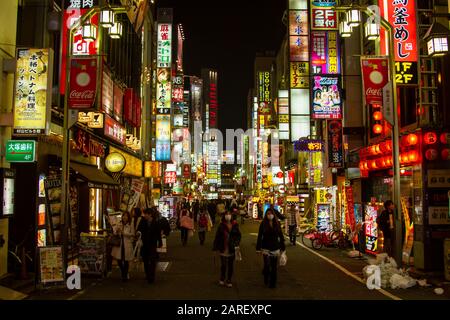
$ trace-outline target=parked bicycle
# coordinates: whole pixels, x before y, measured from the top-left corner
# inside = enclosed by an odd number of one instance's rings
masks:
[[[23,277],[26,277],[26,273],[29,266],[33,265],[33,259],[31,251],[27,251],[25,247],[27,242],[34,231],[31,227],[27,232],[24,238],[20,243],[16,244],[9,239],[8,244],[8,271],[16,273],[18,276],[19,274]]]

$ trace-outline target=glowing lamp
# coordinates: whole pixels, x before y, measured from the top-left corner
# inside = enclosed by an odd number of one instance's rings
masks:
[[[346,15],[347,24],[351,27],[357,27],[361,22],[361,13],[360,11],[356,9],[352,9],[352,10],[347,11],[347,17]]]
[[[376,134],[381,134],[383,130],[383,129],[382,125],[378,124],[375,124],[373,127],[373,132]]]
[[[390,151],[388,152],[392,151],[392,142],[393,141],[389,140],[387,141],[386,142],[386,147],[387,151]]]
[[[450,160],[450,149],[446,148],[447,149],[443,149],[441,152],[442,159],[446,161],[449,160]]]
[[[109,8],[105,8],[107,9],[103,9],[100,13],[100,24],[103,26],[101,27],[109,28],[113,27],[114,23],[114,12]]]
[[[438,155],[438,151],[435,149],[428,149],[425,153],[425,158],[430,161],[433,161],[437,159]]]
[[[340,22],[339,27],[339,32],[342,38],[343,37],[350,37],[352,33],[352,27],[348,25],[346,19],[344,19]]]
[[[367,39],[370,40],[376,40],[379,36],[379,26],[375,21],[371,21],[369,20],[365,25],[365,34]]]
[[[370,164],[370,168],[373,169],[378,169],[378,168],[377,164],[375,160],[372,160]]]
[[[447,54],[449,50],[448,47],[449,32],[448,28],[437,22],[434,22],[427,31],[424,37],[425,42],[427,43],[428,55],[431,57],[438,57]]]
[[[410,151],[408,154],[409,163],[410,162],[414,163],[417,162],[419,159],[419,155],[417,151]]]
[[[392,157],[387,157],[386,159],[386,163],[388,166],[392,166]]]
[[[91,24],[89,20],[87,23],[82,26],[82,35],[83,39],[88,40],[92,40],[92,41],[96,40],[96,36],[97,30],[95,26],[96,25]]]
[[[401,155],[400,157],[401,159],[400,158],[401,163],[407,163],[409,162],[409,158],[408,154],[405,153]]]
[[[437,141],[437,134],[434,132],[425,132],[424,135],[423,139],[425,144],[430,145],[435,144]]]
[[[366,171],[369,170],[369,166],[368,161],[365,161],[364,164],[364,168]]]
[[[382,113],[379,111],[377,111],[372,114],[374,115],[372,115],[374,120],[379,121],[383,119]]]
[[[407,137],[407,141],[409,145],[413,145],[417,144],[418,140],[418,138],[416,134],[409,134]]]
[[[113,28],[112,26],[109,30],[109,34],[112,39],[119,39],[122,35],[122,24],[119,22],[115,22]]]

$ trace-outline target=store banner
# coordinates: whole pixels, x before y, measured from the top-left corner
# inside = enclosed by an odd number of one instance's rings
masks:
[[[354,231],[356,226],[355,216],[354,203],[353,194],[353,190],[352,186],[346,186],[345,188],[346,208],[346,224],[350,225],[352,231]]]
[[[17,60],[15,76],[14,109],[13,134],[46,134],[49,128],[50,117],[53,67],[53,51],[49,49],[26,48],[17,50]]]
[[[113,94],[114,102],[114,117],[117,121],[121,122],[122,121],[123,103],[124,97],[124,93],[122,89],[118,84],[114,84]]]
[[[383,101],[383,93],[382,95],[383,88],[389,81],[389,64],[388,57],[361,57],[361,63],[363,83],[363,88],[364,88],[366,104],[375,104],[382,105]]]
[[[102,110],[106,112],[108,114],[112,116],[114,115],[113,95],[114,89],[114,84],[112,79],[112,75],[104,63],[103,65],[102,78],[102,89],[101,93],[102,95],[101,100]]]
[[[296,89],[309,88],[310,83],[309,78],[309,62],[291,62],[290,65],[291,89]]]
[[[123,145],[126,145],[126,131],[124,127],[119,123],[115,120],[109,116],[105,114],[104,127],[104,135],[118,142]]]
[[[342,120],[327,120],[328,144],[328,166],[331,168],[343,168],[343,141],[342,124]]]
[[[186,178],[190,178],[191,174],[191,166],[188,164],[184,164],[183,167],[183,177]]]
[[[129,212],[133,209],[131,208],[137,207],[137,206],[139,202],[140,196],[143,190],[144,185],[144,181],[140,179],[132,179],[131,186],[131,196],[128,203],[128,212]]]
[[[86,109],[93,108],[95,103],[97,82],[97,58],[73,58],[71,61],[70,80],[70,84],[68,104],[70,109]]]
[[[166,171],[164,177],[164,183],[167,184],[175,184],[177,181],[177,175],[175,171]]]

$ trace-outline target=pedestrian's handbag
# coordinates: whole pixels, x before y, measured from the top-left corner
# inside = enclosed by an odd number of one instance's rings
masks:
[[[279,265],[281,266],[285,266],[287,263],[287,259],[288,259],[285,251],[284,250],[281,254],[279,261]]]
[[[180,224],[182,228],[183,227],[190,230],[194,229],[193,220],[193,219],[188,216],[182,216],[180,220]]]
[[[110,245],[114,247],[119,247],[121,244],[121,236],[119,235],[112,235],[109,240],[109,245]]]
[[[242,255],[240,249],[240,247],[235,247],[235,257],[236,261],[242,261]]]

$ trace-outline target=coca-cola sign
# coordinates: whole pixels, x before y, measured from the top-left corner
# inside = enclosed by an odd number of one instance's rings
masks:
[[[374,57],[362,57],[361,60],[362,72],[363,84],[365,93],[366,103],[369,104],[375,104],[382,105],[383,101],[383,96],[382,92],[383,88],[389,81],[388,74],[388,58],[386,57],[372,58]]]
[[[70,85],[68,104],[69,104],[69,108],[76,109],[85,109],[92,108],[95,101],[96,83],[96,75],[97,63],[96,58],[74,58],[71,62]]]

